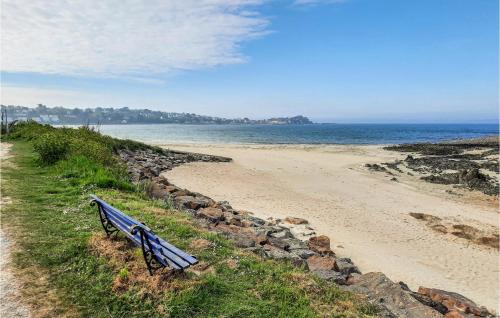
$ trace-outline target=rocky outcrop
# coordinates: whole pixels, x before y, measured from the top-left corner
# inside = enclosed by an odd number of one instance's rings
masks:
[[[480,317],[487,317],[491,315],[486,308],[480,307],[475,303],[471,300],[457,293],[430,288],[420,287],[418,291],[419,294],[429,297],[433,301],[441,304],[448,309],[448,311],[454,315],[457,313],[470,314]]]
[[[393,282],[382,273],[378,272],[372,272],[362,275],[352,275],[347,282],[347,286],[342,286],[343,289],[361,295],[369,302],[378,306],[381,310],[378,316],[385,317],[449,317],[453,318],[494,317],[486,308],[480,307],[471,300],[457,293],[440,290],[421,287],[417,292],[410,290],[408,286],[402,282],[397,283]]]
[[[232,160],[230,158],[200,154],[168,150],[150,149],[133,151],[126,149],[122,149],[118,151],[119,157],[126,163],[130,174],[133,181],[137,182],[150,179],[154,177],[158,177],[162,171],[166,171],[185,163],[194,162],[228,162]]]
[[[372,171],[384,172],[388,172],[388,170],[384,167],[380,165],[375,163],[376,164],[365,164],[365,167]]]
[[[486,138],[479,140],[468,140],[451,143],[443,143],[431,144],[427,143],[390,146],[384,149],[402,152],[411,152],[405,160],[380,164],[367,164],[366,166],[369,170],[383,172],[390,174],[401,173],[404,166],[408,175],[419,174],[421,179],[427,182],[450,185],[478,191],[494,196],[499,195],[499,162],[498,158],[499,144],[498,136],[494,138]],[[491,177],[492,173],[496,173],[496,177]]]
[[[220,221],[224,219],[224,215],[222,210],[220,208],[212,207],[205,207],[207,208],[202,208],[197,211],[197,215],[195,216],[199,217],[204,218],[214,223]]]
[[[448,184],[456,184],[465,186],[467,188],[477,190],[489,195],[498,195],[499,191],[499,187],[494,178],[480,172],[478,168],[474,167],[469,169],[463,169],[458,172],[454,173],[444,173],[436,175],[431,175],[420,178],[431,183]]]
[[[322,255],[332,255],[334,254],[330,247],[330,240],[327,236],[323,235],[320,236],[312,237],[311,237],[308,242],[308,247],[313,251],[318,253]]]
[[[382,309],[382,316],[387,317],[427,318],[439,318],[443,315],[434,309],[423,304],[413,297],[408,291],[404,289],[398,284],[393,282],[382,273],[376,272],[372,272],[359,276],[356,280],[356,282],[349,286],[343,288],[363,296],[369,302],[376,305]]]
[[[408,214],[418,220],[424,221],[429,228],[437,232],[444,234],[450,234],[476,244],[491,247],[497,249],[499,249],[500,238],[496,228],[487,230],[483,229],[482,230],[470,225],[458,223],[452,219],[444,219],[429,214],[412,212]]]
[[[313,255],[307,259],[307,263],[308,269],[314,272],[315,271],[325,271],[334,270],[336,265],[336,259],[332,256],[327,256],[323,257],[319,255]]]

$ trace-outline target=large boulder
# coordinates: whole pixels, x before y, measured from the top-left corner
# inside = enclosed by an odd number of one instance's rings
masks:
[[[311,250],[320,254],[327,255],[332,255],[334,254],[330,247],[330,240],[327,236],[323,235],[319,236],[315,236],[310,238],[308,242],[308,246]]]
[[[420,303],[398,284],[393,282],[381,272],[371,272],[357,277],[355,282],[351,285],[344,287],[344,289],[358,294],[371,303],[381,307],[383,311],[389,313],[388,317],[424,318],[439,318],[443,315],[435,310]]]
[[[301,249],[305,249],[307,248],[306,244],[302,241],[294,238],[287,238],[289,237],[282,238],[278,238],[274,237],[271,233],[271,235],[268,239],[269,244],[278,247],[287,251],[291,251]]]
[[[268,240],[269,244],[284,250],[288,251],[290,246],[286,239],[277,238],[271,237],[269,237]]]
[[[224,219],[224,216],[222,210],[217,208],[210,207],[206,207],[206,208],[199,209],[197,213],[196,214],[197,217],[204,218],[214,223],[215,223]]]
[[[317,275],[319,277],[325,280],[334,282],[339,285],[346,285],[346,276],[341,273],[338,272],[333,270],[316,270],[312,272]]]
[[[274,259],[279,260],[286,260],[290,261],[293,265],[300,267],[304,266],[305,265],[305,261],[301,258],[295,255],[274,246],[272,246],[268,244],[267,244],[263,246],[263,256],[266,258]]]
[[[449,311],[447,307],[440,303],[432,300],[429,296],[424,295],[417,292],[412,291],[405,283],[400,281],[399,284],[402,288],[410,293],[412,297],[413,297],[421,303],[425,305],[433,308],[439,312],[443,314],[445,314]]]
[[[286,228],[278,226],[265,226],[267,227],[263,227],[262,226],[263,230],[267,231],[267,235],[270,237],[280,239],[284,239],[293,237],[293,236],[288,228]]]
[[[242,220],[243,221],[242,217],[238,215],[233,214],[235,213],[225,211],[223,213],[226,224],[231,224],[237,226],[243,226]],[[222,208],[221,211],[224,211]]]
[[[200,208],[207,207],[210,205],[210,199],[205,198],[201,197],[197,197],[185,195],[181,195],[183,196],[176,196],[173,200],[177,208],[181,209],[185,209],[196,210]]]
[[[350,258],[340,258],[336,260],[335,269],[336,270],[347,276],[348,276],[353,273],[361,274],[361,273],[357,267],[353,263]]]
[[[261,226],[265,225],[266,222],[262,219],[249,215],[247,214],[251,212],[245,211],[239,211],[241,215],[242,215],[246,216],[247,220],[248,220],[259,226]]]
[[[335,262],[335,258],[331,256],[327,256],[313,255],[307,259],[307,264],[310,271],[327,270],[334,270],[336,261]]]
[[[285,238],[287,239],[283,239],[288,245],[288,249],[286,250],[290,251],[303,249],[307,249],[307,244],[302,241],[298,239],[294,238]]]
[[[434,301],[440,303],[446,307],[450,311],[458,311],[464,313],[470,313],[474,315],[482,317],[486,317],[491,315],[485,307],[479,307],[476,303],[462,295],[457,293],[436,289],[431,288],[419,287],[418,293],[430,297]]]
[[[289,251],[290,253],[299,257],[303,259],[307,259],[312,256],[317,254],[309,249],[305,248],[301,248],[303,249],[290,249]]]
[[[266,235],[254,229],[258,229],[254,227],[248,227],[246,228],[242,228],[242,230],[241,232],[249,238],[253,240],[258,244],[262,245],[266,243],[268,239]]]
[[[267,237],[265,234],[257,232],[254,227],[240,227],[233,225],[228,225],[222,222],[217,224],[217,225],[214,229],[219,232],[221,232],[227,235],[237,242],[239,238],[249,239],[255,242],[255,245],[264,245],[267,241]],[[247,240],[243,245],[249,245]]]
[[[154,199],[165,199],[168,197],[169,193],[165,188],[165,186],[152,182],[154,183],[150,183],[150,187],[148,193],[149,191],[149,196]]]
[[[266,245],[263,246],[264,250],[264,255],[266,258],[279,259],[288,259],[294,256],[291,255],[291,254],[277,247],[266,244]]]
[[[219,201],[213,206],[216,207],[220,208],[224,211],[232,211],[233,209],[229,202],[225,201]]]

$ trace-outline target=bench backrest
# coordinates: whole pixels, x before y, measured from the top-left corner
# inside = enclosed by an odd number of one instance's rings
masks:
[[[142,247],[147,252],[154,254],[156,261],[167,267],[171,267],[178,270],[183,270],[192,265],[198,263],[198,260],[193,256],[179,249],[156,235],[150,228],[131,217],[94,195],[91,195],[93,202],[97,203],[101,214],[117,229],[122,232],[137,245]]]

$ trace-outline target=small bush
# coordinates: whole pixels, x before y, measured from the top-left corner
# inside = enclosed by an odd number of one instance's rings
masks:
[[[85,140],[81,138],[71,138],[71,153],[75,155],[81,155],[93,159],[97,162],[107,165],[111,164],[113,161],[113,154],[111,149],[104,144],[97,142],[93,140]]]
[[[59,134],[51,132],[43,135],[36,139],[34,143],[34,150],[38,153],[40,161],[45,164],[52,164],[62,159],[66,158],[70,150],[69,144],[67,140],[63,138]]]

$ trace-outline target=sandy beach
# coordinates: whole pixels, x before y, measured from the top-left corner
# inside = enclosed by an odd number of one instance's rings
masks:
[[[499,252],[494,248],[472,244],[466,240],[452,235],[439,233],[426,226],[423,222],[411,217],[409,213],[424,213],[433,215],[450,222],[471,225],[484,231],[497,233],[499,220],[498,200],[476,192],[448,193],[445,186],[422,182],[416,177],[401,174],[396,182],[385,174],[370,171],[363,166],[367,163],[378,163],[405,157],[400,153],[383,150],[381,146],[345,146],[207,145],[163,145],[172,149],[232,157],[233,163],[193,163],[180,166],[166,173],[169,180],[178,186],[207,195],[217,200],[227,200],[235,208],[253,212],[256,216],[267,218],[301,217],[307,219],[318,234],[328,235],[332,241],[332,247],[337,255],[351,257],[363,272],[382,271],[395,281],[404,281],[414,290],[420,286],[439,288],[458,292],[489,308],[498,310],[499,280]]]

